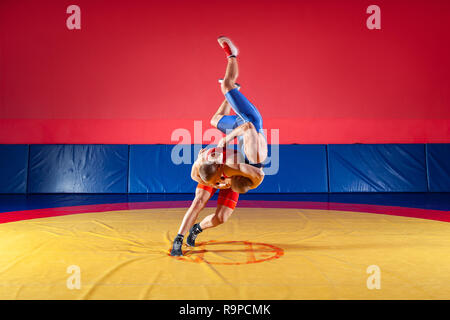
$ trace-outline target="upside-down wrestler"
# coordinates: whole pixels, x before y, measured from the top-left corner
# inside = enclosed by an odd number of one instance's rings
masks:
[[[190,232],[186,241],[189,246],[195,246],[195,240],[199,233],[206,229],[211,228],[226,222],[235,209],[240,193],[244,193],[260,185],[264,177],[262,169],[262,162],[267,158],[267,143],[262,128],[262,118],[257,109],[239,92],[240,86],[235,82],[238,75],[238,68],[236,58],[238,50],[228,38],[219,36],[218,41],[227,54],[228,62],[225,78],[221,81],[221,89],[226,98],[212,118],[211,124],[226,134],[216,148],[201,150],[197,159],[192,168],[191,178],[199,183],[196,189],[195,198],[186,213],[174,242],[171,252],[171,256],[181,256],[183,240],[186,233],[190,227]],[[194,224],[200,212],[219,188],[218,203],[215,213],[207,216],[200,223]],[[237,137],[239,141],[239,151],[227,148],[227,144]],[[230,115],[232,107],[237,115]]]

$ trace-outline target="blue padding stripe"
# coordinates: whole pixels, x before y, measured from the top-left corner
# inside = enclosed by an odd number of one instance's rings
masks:
[[[192,164],[197,157],[198,152],[202,147],[199,145],[130,145],[129,193],[190,193],[195,191],[197,183],[191,179],[191,170]]]
[[[197,145],[9,145],[0,145],[0,193],[184,193],[192,193],[195,189],[196,184],[190,177],[191,166],[202,146]],[[269,159],[265,165],[266,178],[259,188],[250,193],[310,193],[343,192],[450,192],[450,144],[428,144],[426,153],[424,144],[357,145],[287,145],[269,146]]]
[[[197,184],[190,177],[191,167],[201,147],[197,145],[132,145],[130,149],[130,164],[129,193],[172,193],[193,192]],[[326,145],[281,145],[277,147],[271,146],[269,150],[269,162],[265,164],[264,170],[266,174],[265,180],[259,187],[251,192],[263,193],[280,192],[292,193],[299,192],[328,192],[326,162]]]
[[[30,162],[28,192],[33,193],[127,193],[127,187],[128,155],[128,145],[30,145]]]
[[[425,149],[423,144],[382,144],[370,145],[357,144],[353,145],[328,145],[330,192],[427,192],[427,180],[425,164]]]
[[[450,192],[450,144],[427,144],[427,157],[428,177],[429,191],[436,192]]]
[[[0,193],[26,193],[27,183],[28,161],[28,145],[0,145]]]
[[[264,170],[266,175],[261,185],[256,189],[249,191],[256,193],[289,193],[328,192],[327,173],[326,145],[271,145],[269,148],[269,154],[268,158],[270,161],[264,165]]]

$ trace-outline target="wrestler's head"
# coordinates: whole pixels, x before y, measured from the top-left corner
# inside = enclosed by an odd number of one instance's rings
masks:
[[[215,184],[220,177],[221,176],[221,172],[220,167],[221,169],[221,164],[215,163],[210,161],[206,161],[199,166],[199,174],[202,180],[208,183]]]
[[[249,190],[250,190],[252,185],[253,185],[252,181],[248,178],[243,176],[236,175],[231,178],[231,189],[236,192],[241,193],[245,193]]]

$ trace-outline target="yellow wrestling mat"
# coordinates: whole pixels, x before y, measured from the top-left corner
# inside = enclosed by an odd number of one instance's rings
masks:
[[[198,238],[199,247],[193,248],[184,247],[187,256],[180,258],[171,257],[167,254],[186,209],[134,210],[78,214],[0,224],[0,299],[450,299],[450,223],[413,218],[375,214],[319,210],[239,208],[227,223],[214,229],[205,230]],[[380,268],[380,289],[367,289],[367,268],[374,264]],[[75,283],[73,271],[79,267],[79,278],[80,290],[67,284]],[[206,208],[202,213],[202,217],[213,212],[214,208]]]

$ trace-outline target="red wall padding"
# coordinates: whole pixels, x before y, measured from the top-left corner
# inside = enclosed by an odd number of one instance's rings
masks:
[[[366,25],[366,8],[373,2],[352,0],[341,1],[233,0],[157,0],[109,1],[103,0],[53,1],[1,0],[0,5],[0,143],[171,143],[171,132],[178,127],[193,130],[193,120],[203,120],[203,130],[209,128],[209,119],[223,99],[216,80],[223,76],[226,60],[215,39],[218,35],[227,34],[235,40],[241,49],[240,59],[242,92],[260,109],[266,129],[280,129],[280,143],[378,143],[401,142],[405,143],[450,142],[450,36],[448,25],[450,18],[450,0],[407,0],[375,1],[381,9],[381,30],[367,30]],[[82,30],[71,31],[66,28],[67,8],[72,3],[81,7]]]

